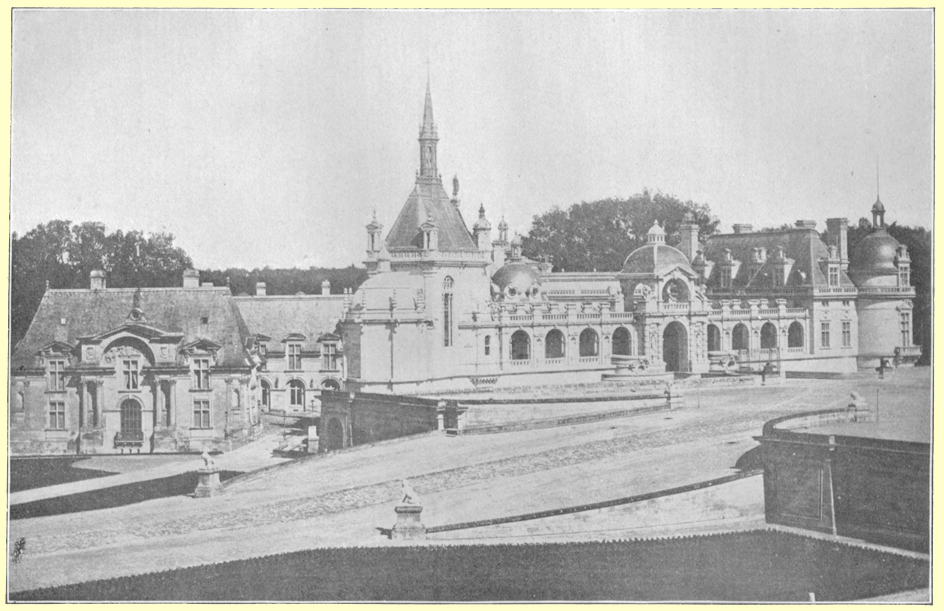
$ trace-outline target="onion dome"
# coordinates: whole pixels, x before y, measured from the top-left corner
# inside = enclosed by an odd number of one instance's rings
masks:
[[[488,230],[492,227],[485,217],[484,205],[480,203],[479,216],[473,226],[473,230]]]
[[[505,300],[521,300],[538,297],[540,293],[541,278],[539,272],[532,264],[518,261],[505,264],[492,276],[492,282]]]
[[[850,273],[856,275],[885,275],[897,273],[898,269],[896,262],[897,251],[900,246],[899,242],[887,233],[884,227],[880,227],[873,231],[856,245],[850,257]]]

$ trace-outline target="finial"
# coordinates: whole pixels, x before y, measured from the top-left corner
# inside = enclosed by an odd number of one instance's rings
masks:
[[[879,157],[880,156],[876,155],[876,170],[877,192],[877,200],[880,200],[880,172]]]
[[[456,174],[453,179],[453,198],[456,198],[458,194],[459,190],[459,182]]]
[[[484,218],[485,214],[484,203],[480,203],[479,214],[479,218]]]

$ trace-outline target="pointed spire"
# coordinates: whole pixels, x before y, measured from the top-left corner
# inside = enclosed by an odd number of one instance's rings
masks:
[[[420,135],[421,139],[426,138],[437,139],[436,128],[434,121],[431,94],[430,82],[428,78],[425,98],[424,113],[422,127]]]

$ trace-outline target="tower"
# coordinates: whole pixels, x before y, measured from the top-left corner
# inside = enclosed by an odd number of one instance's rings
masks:
[[[420,145],[420,170],[417,178],[417,182],[437,184],[442,184],[437,168],[437,144],[439,139],[436,125],[434,121],[430,85],[428,79],[425,99],[424,114],[418,140]]]

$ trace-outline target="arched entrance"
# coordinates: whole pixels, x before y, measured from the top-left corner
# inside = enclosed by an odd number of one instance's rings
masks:
[[[564,335],[559,329],[553,329],[546,334],[545,341],[545,358],[549,359],[564,358]]]
[[[343,427],[340,421],[336,418],[331,418],[328,422],[324,437],[324,446],[327,451],[338,450],[344,448],[344,442]]]
[[[776,326],[770,322],[766,322],[761,329],[761,349],[769,350],[777,348],[777,335],[778,335]]]
[[[708,324],[708,351],[721,351],[721,335],[720,330],[715,324]]]
[[[750,334],[748,329],[744,324],[740,323],[734,327],[732,334],[732,350],[737,351],[742,351],[746,352],[750,350]]]
[[[511,360],[530,360],[530,337],[524,330],[518,330],[511,336]]]
[[[627,356],[632,354],[631,339],[629,331],[624,327],[619,327],[614,332],[612,336],[612,351],[613,355],[625,355]]]
[[[130,398],[124,400],[120,406],[120,441],[138,441],[143,440],[142,417],[142,409],[140,404],[136,401]]]
[[[799,322],[793,321],[788,328],[788,348],[802,348],[804,345],[804,332],[803,327]]]
[[[677,321],[673,321],[666,326],[663,335],[663,359],[665,362],[666,371],[675,372],[679,372],[688,371],[688,344],[687,331],[684,325]]]

